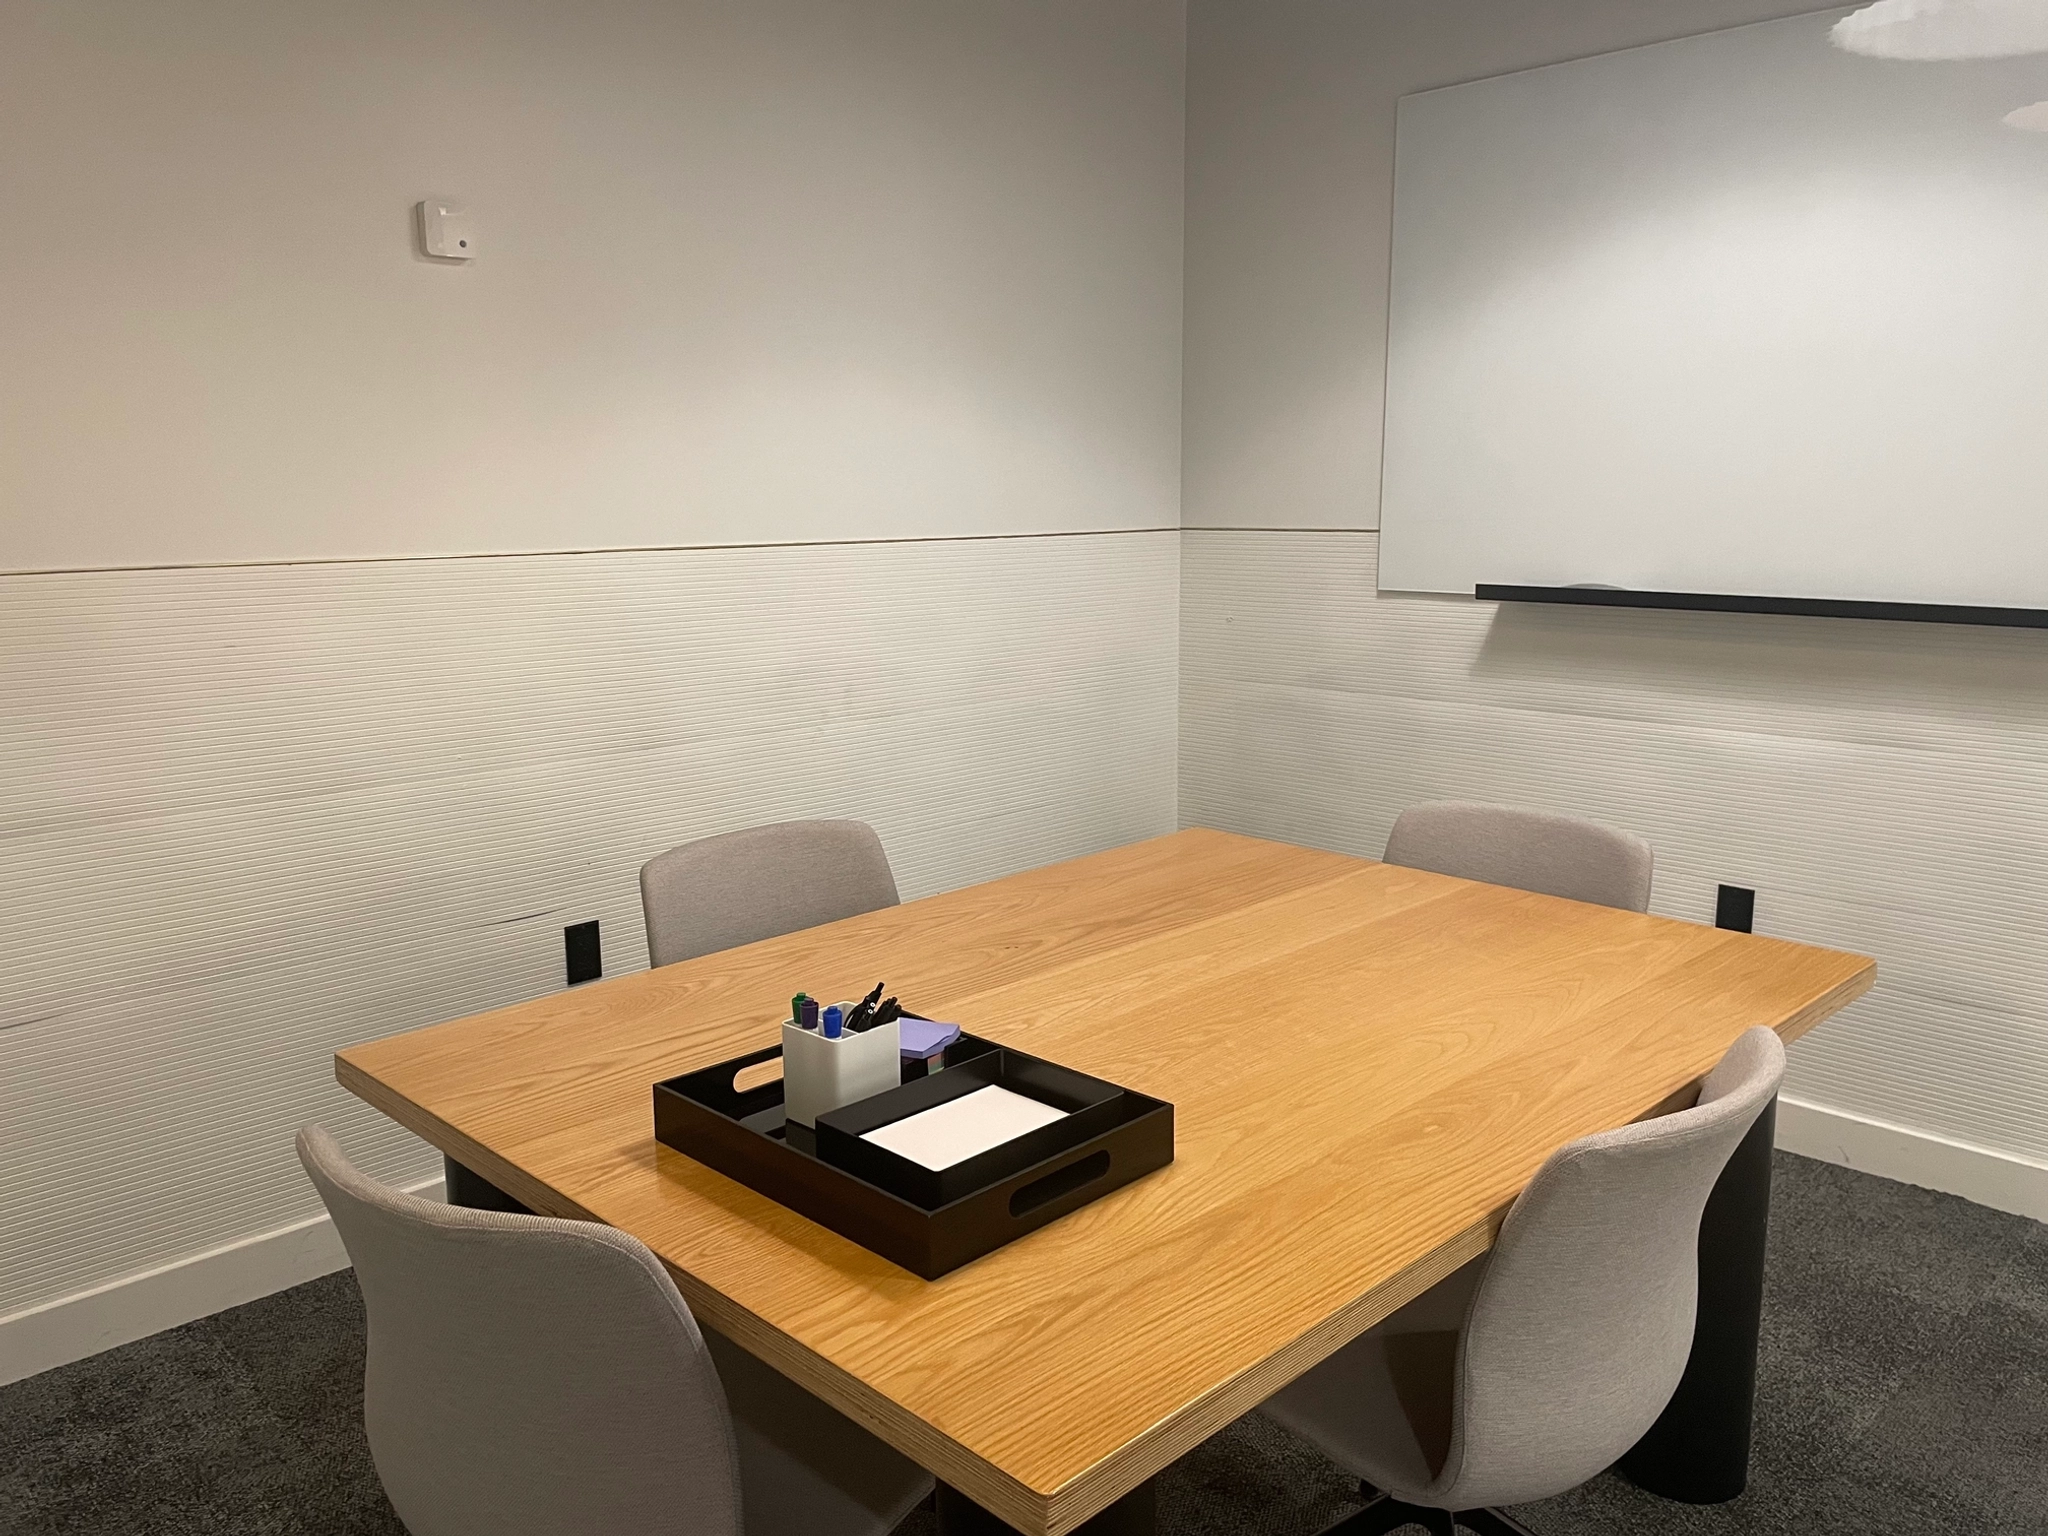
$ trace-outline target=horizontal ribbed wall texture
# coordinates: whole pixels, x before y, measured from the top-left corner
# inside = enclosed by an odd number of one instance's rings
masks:
[[[297,1124],[322,1119],[379,1175],[407,1181],[438,1166],[423,1146],[333,1086],[334,1048],[559,989],[563,924],[601,918],[608,975],[646,964],[635,871],[651,853],[693,837],[798,815],[856,815],[878,827],[907,899],[1167,831],[1175,825],[1178,533],[1089,536],[0,577],[0,1317],[316,1212],[289,1145]]]
[[[1718,881],[1757,889],[1757,931],[1873,954],[1881,967],[1877,989],[1795,1048],[1788,1090],[1812,1102],[2036,1160],[2048,1155],[2048,632],[1857,621],[1480,604],[1458,599],[1375,594],[1375,533],[1183,532],[1181,820],[1377,857],[1401,807],[1428,797],[1498,800],[1591,816],[1642,833],[1657,846],[1655,911],[1711,922]]]

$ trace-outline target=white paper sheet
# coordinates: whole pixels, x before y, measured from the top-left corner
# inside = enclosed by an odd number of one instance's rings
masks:
[[[1066,1112],[998,1086],[990,1086],[864,1134],[863,1138],[931,1170],[941,1170],[1064,1117]]]

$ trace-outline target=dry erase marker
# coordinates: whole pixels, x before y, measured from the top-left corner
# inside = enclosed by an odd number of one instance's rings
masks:
[[[843,1033],[843,1015],[840,1007],[836,1004],[825,1007],[822,1014],[821,1026],[824,1037],[830,1039],[840,1039]]]
[[[808,995],[800,991],[792,997],[790,1016],[790,1021],[802,1027],[803,1023],[803,1006]]]
[[[851,1032],[862,1032],[871,1026],[875,1009],[883,994],[885,983],[878,982],[872,991],[868,994],[850,1011],[845,1020],[846,1027]]]
[[[798,1022],[803,1029],[813,1031],[819,1029],[819,1005],[816,999],[803,995],[802,1012]]]

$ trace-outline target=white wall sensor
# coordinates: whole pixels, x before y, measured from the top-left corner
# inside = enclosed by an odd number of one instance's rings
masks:
[[[459,260],[473,259],[476,254],[476,242],[472,219],[466,209],[450,200],[430,198],[416,205],[422,253],[432,257]]]

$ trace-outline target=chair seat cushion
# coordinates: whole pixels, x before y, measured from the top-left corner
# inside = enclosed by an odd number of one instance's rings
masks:
[[[702,1330],[728,1399],[740,1465],[745,1536],[886,1536],[931,1490],[934,1480],[918,1466],[737,1345],[707,1327]]]
[[[1433,1483],[1448,1445],[1450,1425],[1449,1365],[1455,1359],[1456,1333],[1388,1335],[1370,1334],[1354,1342],[1271,1398],[1261,1410],[1312,1443],[1349,1472],[1400,1496],[1410,1496]],[[1427,1390],[1428,1365],[1442,1363],[1440,1393]],[[1401,1377],[1410,1378],[1405,1402]]]
[[[1315,1445],[1350,1472],[1402,1497],[1413,1497],[1436,1481],[1449,1449],[1459,1330],[1486,1264],[1483,1257],[1468,1264],[1269,1399],[1261,1410]]]

